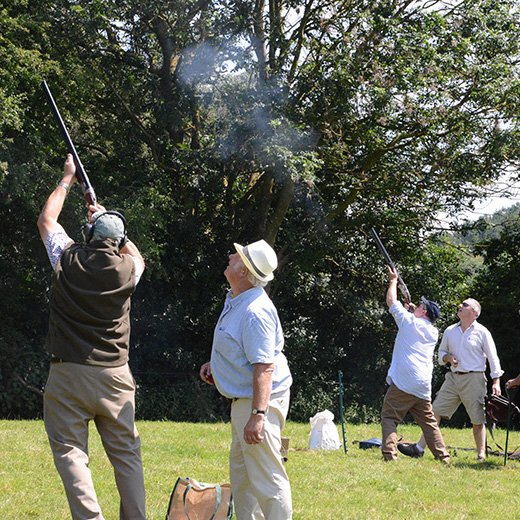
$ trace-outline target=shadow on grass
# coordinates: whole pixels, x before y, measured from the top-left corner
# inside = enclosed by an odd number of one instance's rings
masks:
[[[496,460],[492,460],[488,459],[481,461],[466,459],[457,460],[456,455],[451,457],[451,466],[458,468],[469,469],[473,469],[479,471],[501,470],[504,466],[503,467],[503,462]]]
[[[504,460],[504,453],[489,451],[487,457],[484,461],[477,461],[475,457],[470,458],[469,452],[476,452],[476,448],[457,447],[447,446],[451,460],[451,465],[460,468],[470,468],[480,470],[497,470],[504,467],[503,458]],[[509,458],[507,462],[515,462],[516,459]],[[463,455],[459,460],[459,451]]]

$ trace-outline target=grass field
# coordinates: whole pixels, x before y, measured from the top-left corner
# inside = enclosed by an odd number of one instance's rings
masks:
[[[509,461],[504,468],[502,457],[490,456],[485,463],[476,463],[476,452],[460,449],[473,446],[471,430],[442,428],[447,445],[460,447],[452,450],[452,466],[444,467],[435,461],[429,452],[420,460],[402,457],[395,463],[383,463],[379,450],[360,450],[355,441],[381,436],[379,425],[347,425],[348,451],[319,452],[307,450],[310,428],[308,424],[289,423],[283,434],[291,438],[287,468],[292,483],[294,519],[310,520],[333,519],[375,520],[384,519],[520,519],[520,461]],[[138,426],[142,440],[149,520],[164,519],[171,490],[178,476],[190,476],[203,481],[228,481],[228,453],[230,433],[228,424],[198,424],[163,422],[139,422]],[[70,517],[61,482],[55,470],[42,421],[0,421],[0,519],[62,520]],[[91,466],[98,495],[106,520],[118,520],[118,498],[110,465],[102,449],[97,433],[92,427],[90,444]],[[407,440],[416,440],[420,430],[414,425],[403,425],[398,432]],[[510,449],[520,445],[520,431],[510,433]],[[505,432],[498,429],[497,442],[504,441]]]

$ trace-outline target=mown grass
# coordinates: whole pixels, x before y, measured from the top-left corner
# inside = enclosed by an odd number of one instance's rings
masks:
[[[395,463],[383,463],[379,450],[360,450],[355,441],[381,436],[379,425],[346,425],[349,451],[317,452],[308,450],[309,424],[288,423],[284,434],[290,437],[290,451],[287,466],[292,486],[295,519],[365,519],[369,520],[400,519],[489,519],[520,518],[520,461],[509,461],[504,468],[502,457],[490,456],[485,463],[477,463],[475,451],[452,450],[452,467],[442,467],[428,451],[423,459],[417,460],[402,457]],[[149,520],[164,519],[171,490],[178,476],[191,476],[203,481],[228,481],[228,453],[230,433],[228,424],[198,424],[163,422],[139,422],[138,427],[142,438]],[[70,517],[61,482],[55,470],[42,421],[0,421],[0,516],[1,520],[14,519],[62,520]],[[94,428],[92,428],[90,445],[92,470],[99,499],[107,520],[118,520],[118,499],[111,468]],[[447,444],[461,448],[474,446],[471,430],[442,428]],[[403,425],[398,432],[408,440],[415,440],[420,433],[416,425]],[[510,447],[520,445],[520,432],[511,432]],[[504,440],[506,432],[498,430],[496,440]]]

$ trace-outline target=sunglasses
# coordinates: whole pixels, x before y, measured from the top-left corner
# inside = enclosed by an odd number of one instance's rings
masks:
[[[470,308],[476,312],[475,308],[470,304],[466,302],[462,302],[461,305],[464,308]]]

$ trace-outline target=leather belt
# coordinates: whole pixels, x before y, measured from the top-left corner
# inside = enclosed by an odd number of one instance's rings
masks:
[[[471,373],[484,373],[480,371],[469,371],[465,372],[459,371],[454,371],[456,372],[452,372],[459,375],[465,375]]]

